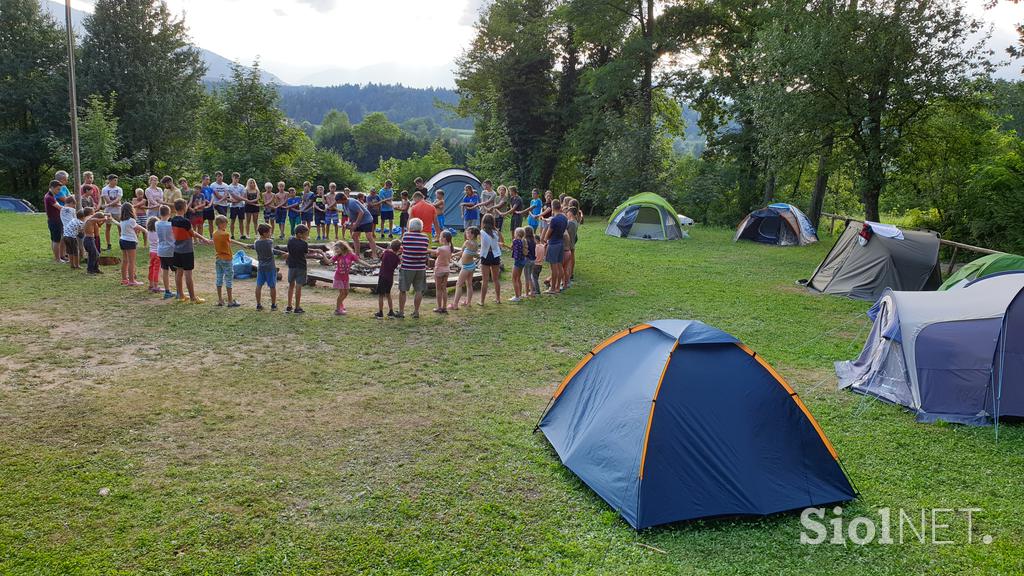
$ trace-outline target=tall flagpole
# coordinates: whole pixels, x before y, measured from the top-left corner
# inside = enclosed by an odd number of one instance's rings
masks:
[[[82,183],[78,133],[77,102],[75,70],[74,35],[72,27],[71,9],[70,0],[65,0],[65,10],[68,56],[68,75],[70,110],[71,136],[71,147],[73,159],[74,191],[78,206],[82,206],[81,189]]]

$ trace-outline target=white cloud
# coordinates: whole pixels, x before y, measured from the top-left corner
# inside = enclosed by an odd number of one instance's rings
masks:
[[[323,13],[329,13],[335,6],[337,0],[297,0],[300,2],[310,6],[316,10]]]
[[[166,0],[172,12],[184,13],[196,44],[229,58],[246,63],[259,55],[263,68],[289,83],[305,83],[308,79],[324,84],[352,81],[355,73],[364,72],[368,81],[386,81],[417,86],[449,86],[453,84],[452,64],[472,38],[472,28],[461,23],[467,0],[434,0],[430,2],[415,0],[279,0],[272,2],[189,0]]]

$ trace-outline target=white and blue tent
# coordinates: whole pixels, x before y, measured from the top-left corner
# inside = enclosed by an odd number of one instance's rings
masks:
[[[1011,272],[983,278],[965,286],[938,292],[899,291],[887,289],[868,313],[874,323],[859,358],[834,364],[840,387],[900,405],[915,413],[919,422],[944,421],[972,425],[986,425],[1004,416],[1024,417],[1024,273]]]

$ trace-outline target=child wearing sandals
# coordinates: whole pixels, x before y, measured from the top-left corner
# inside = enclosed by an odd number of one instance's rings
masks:
[[[455,289],[455,296],[450,310],[458,310],[462,288],[465,288],[467,296],[467,305],[471,305],[473,296],[473,277],[477,267],[477,260],[479,256],[479,245],[480,229],[474,226],[465,229],[466,240],[462,247],[460,262],[461,268]]]
[[[444,230],[440,233],[439,240],[440,244],[436,250],[430,251],[435,258],[434,270],[435,288],[437,307],[432,310],[436,313],[447,314],[447,309],[448,293],[447,284],[450,271],[450,262],[455,250],[452,241],[452,235],[448,230]]]
[[[351,266],[355,263],[360,263],[367,266],[369,265],[356,255],[346,241],[339,241],[334,244],[332,251],[333,256],[329,259],[336,267],[333,282],[333,288],[339,290],[336,305],[335,315],[343,315],[347,314],[344,303],[349,291],[349,281]]]

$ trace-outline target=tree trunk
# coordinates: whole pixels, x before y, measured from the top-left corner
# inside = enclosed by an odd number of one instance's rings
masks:
[[[758,164],[752,135],[754,130],[753,123],[749,119],[743,118],[740,122],[742,129],[740,151],[737,157],[737,163],[744,166],[745,172],[739,183],[739,189],[738,202],[741,212],[745,213],[755,208],[757,203],[763,198],[763,191],[758,188],[758,182],[762,167]]]
[[[882,149],[881,118],[881,111],[872,111],[867,130],[864,164],[862,173],[861,192],[863,204],[865,209],[865,220],[880,222],[879,199],[885,184],[885,173]]]
[[[871,221],[876,222],[880,221],[879,199],[884,185],[884,171],[880,162],[870,160],[866,168],[862,192],[862,199],[865,211],[865,219]]]
[[[552,146],[548,146],[540,172],[540,187],[545,189],[549,188],[559,161],[560,155],[568,130],[575,123],[575,118],[571,116],[573,108],[572,103],[577,91],[579,82],[579,57],[577,48],[574,42],[574,30],[573,26],[567,26],[563,38],[563,46],[562,69],[559,81],[555,121],[551,124],[548,141],[556,143]]]
[[[823,140],[821,151],[819,155],[816,178],[808,214],[812,225],[817,228],[820,220],[829,176],[829,163],[834,144],[834,135],[830,132]]]
[[[776,176],[774,172],[769,172],[765,183],[763,199],[762,203],[766,205],[771,203],[774,200],[776,184]]]
[[[653,8],[654,0],[646,0],[646,14],[642,14],[642,31],[644,39],[643,70],[640,87],[640,103],[641,109],[640,128],[641,148],[639,156],[641,179],[641,190],[653,190],[655,178],[652,172],[653,148],[653,72],[656,56],[654,48],[654,23]],[[640,8],[643,13],[643,3]]]

